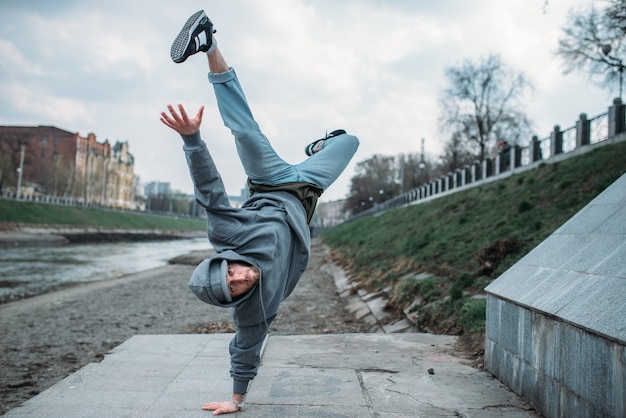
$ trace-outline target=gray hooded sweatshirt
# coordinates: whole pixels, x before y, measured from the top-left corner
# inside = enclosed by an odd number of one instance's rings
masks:
[[[243,394],[247,392],[248,384],[257,374],[262,346],[271,324],[278,312],[280,303],[292,292],[307,266],[310,254],[310,232],[304,207],[298,198],[286,191],[260,192],[248,199],[241,208],[233,208],[230,204],[220,175],[205,144],[198,133],[193,135],[183,135],[185,155],[194,185],[196,201],[206,209],[208,238],[217,254],[199,265],[194,272],[189,283],[190,288],[202,301],[218,306],[231,308],[237,333],[230,343],[231,368],[230,373],[233,380],[233,392]],[[224,274],[216,265],[222,264],[222,260],[244,262],[260,268],[259,284],[245,294],[228,302],[218,296],[227,289],[216,289],[217,283],[223,283],[213,276]]]

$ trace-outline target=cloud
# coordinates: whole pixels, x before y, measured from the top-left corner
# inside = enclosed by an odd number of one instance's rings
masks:
[[[10,109],[10,114],[14,115],[17,122],[13,124],[20,125],[20,120],[19,115],[27,113],[35,120],[42,121],[34,124],[39,125],[43,125],[52,124],[58,127],[72,131],[71,126],[79,121],[88,121],[93,119],[82,102],[65,98],[47,95],[36,89],[31,89],[25,86],[17,84],[8,84],[0,83],[0,103],[3,108]]]
[[[337,199],[346,195],[355,164],[371,155],[419,152],[424,137],[427,154],[437,156],[443,140],[437,128],[439,92],[445,85],[444,69],[465,59],[475,60],[491,52],[501,54],[508,66],[526,72],[538,89],[527,107],[540,135],[549,133],[553,125],[573,123],[581,112],[600,113],[610,104],[609,95],[579,75],[562,76],[563,64],[552,55],[568,11],[578,0],[545,1],[511,0],[506,2],[447,0],[435,2],[364,0],[274,0],[270,3],[250,0],[183,0],[155,3],[144,2],[79,0],[40,1],[2,0],[0,12],[0,124],[48,124],[84,134],[94,132],[99,140],[128,141],[136,162],[136,171],[143,181],[167,181],[176,189],[191,193],[191,184],[181,149],[180,139],[157,119],[167,103],[181,103],[194,111],[202,104],[206,105],[202,134],[214,156],[229,192],[237,194],[246,181],[229,132],[222,124],[207,76],[206,58],[197,55],[177,66],[169,60],[169,46],[188,15],[203,7],[216,25],[218,42],[229,64],[235,67],[257,120],[282,157],[293,164],[305,159],[303,147],[332,129],[343,128],[361,137],[361,148],[345,172],[322,198]]]

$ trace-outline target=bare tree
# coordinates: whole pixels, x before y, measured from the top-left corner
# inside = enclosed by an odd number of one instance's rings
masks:
[[[481,161],[485,159],[487,148],[499,140],[505,140],[511,143],[516,143],[520,137],[527,133],[530,138],[530,123],[523,108],[524,99],[531,86],[522,72],[516,72],[504,64],[499,56],[491,54],[475,63],[466,59],[460,66],[447,68],[446,73],[450,86],[442,91],[440,102],[440,116],[439,120],[442,132],[450,134],[456,140],[465,142],[469,150]]]
[[[559,42],[557,55],[566,61],[567,65],[564,72],[569,73],[575,70],[588,71],[592,79],[595,74],[599,76],[598,84],[606,88],[610,88],[619,82],[621,95],[623,73],[625,69],[624,62],[626,55],[626,43],[624,42],[626,34],[626,0],[606,0],[595,3],[585,10],[571,10],[569,15],[568,24],[563,30],[563,36]],[[596,7],[598,3],[602,3],[605,7],[600,9]]]
[[[463,166],[472,164],[476,158],[467,148],[467,143],[463,141],[462,136],[459,132],[454,132],[449,141],[445,144],[443,152],[440,157],[441,163],[440,170],[442,175],[449,172],[453,172],[457,169],[462,168]]]
[[[417,153],[411,153],[406,155],[402,154],[397,157],[399,160],[398,169],[399,167],[398,181],[401,187],[401,193],[418,187],[428,182],[437,171],[432,162],[427,158]]]
[[[376,204],[392,198],[398,194],[399,186],[396,180],[398,172],[396,162],[394,157],[377,154],[368,159],[357,163],[355,169],[356,173],[351,180],[350,192],[344,208],[354,214],[359,213],[370,208]]]
[[[437,167],[422,155],[415,153],[413,154],[400,154],[396,156],[388,156],[377,154],[357,164],[355,169],[356,173],[351,180],[350,191],[344,209],[356,214],[361,212],[410,190],[427,183],[434,173],[439,171]]]
[[[622,36],[626,36],[626,1],[622,0],[609,0],[609,4],[606,10],[606,16],[609,21],[614,25],[618,31]]]

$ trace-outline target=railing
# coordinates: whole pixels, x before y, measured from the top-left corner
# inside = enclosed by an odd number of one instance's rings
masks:
[[[98,207],[103,207],[102,205],[85,203],[83,199],[79,199],[70,197],[63,197],[51,195],[39,194],[35,195],[31,194],[23,194],[18,197],[15,192],[9,192],[5,191],[5,192],[0,193],[0,198],[24,201],[43,203],[62,205],[75,206]]]
[[[18,198],[15,192],[9,192],[5,191],[0,193],[0,199],[14,200],[22,202],[29,202],[49,204],[61,206],[68,206],[99,209],[127,213],[138,213],[181,218],[204,218],[204,211],[199,209],[195,203],[190,209],[190,213],[170,211],[164,211],[145,209],[138,203],[131,207],[127,205],[107,205],[91,202],[85,202],[83,198],[63,197],[54,195],[38,194],[23,194]]]
[[[512,146],[507,161],[498,156],[494,159],[489,159],[458,169],[453,173],[449,173],[391,199],[381,203],[348,219],[349,221],[379,213],[391,209],[412,204],[416,204],[471,187],[477,186],[519,172],[534,168],[543,162],[548,163],[570,157],[586,151],[591,146],[605,142],[614,142],[626,140],[626,105],[622,104],[621,99],[615,99],[613,104],[606,113],[587,119],[586,114],[581,114],[575,126],[562,130],[557,125],[549,136],[539,140],[535,135],[527,146]]]

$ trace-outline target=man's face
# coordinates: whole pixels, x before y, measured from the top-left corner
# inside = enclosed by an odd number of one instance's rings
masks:
[[[234,262],[232,263],[228,263],[227,278],[227,284],[232,298],[234,298],[244,294],[257,284],[259,280],[259,272],[256,268]]]

